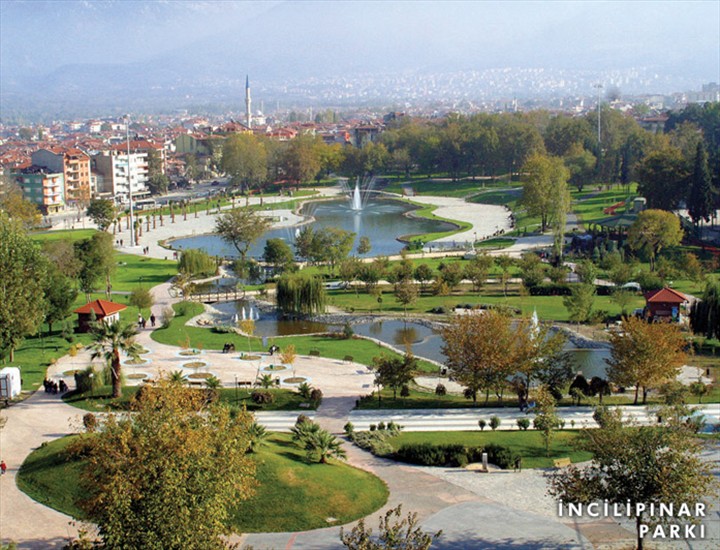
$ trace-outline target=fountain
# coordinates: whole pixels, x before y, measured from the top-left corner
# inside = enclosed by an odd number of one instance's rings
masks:
[[[362,206],[363,206],[361,198],[360,189],[359,178],[357,179],[352,198],[352,203],[351,207],[353,211],[358,211],[362,210]]]

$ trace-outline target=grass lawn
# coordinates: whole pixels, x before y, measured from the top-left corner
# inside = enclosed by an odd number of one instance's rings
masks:
[[[164,260],[129,254],[116,253],[117,267],[111,278],[111,282],[113,291],[131,291],[140,286],[149,288],[165,282],[177,274],[177,262],[172,260]]]
[[[636,194],[636,184],[631,184],[629,193],[624,186],[617,186],[610,189],[598,192],[591,186],[584,188],[583,192],[579,193],[575,188],[572,192],[572,198],[576,201],[573,205],[573,211],[577,214],[579,221],[586,225],[591,224],[615,215],[619,215],[625,213],[625,207],[621,206],[617,209],[615,214],[605,214],[603,210],[617,203],[633,198]]]
[[[202,311],[202,305],[195,303],[184,303],[190,305],[175,305],[176,312],[185,310],[185,315],[176,315],[168,329],[155,330],[151,336],[154,340],[165,344],[177,346],[188,341],[191,347],[201,347],[205,349],[221,350],[226,342],[234,342],[237,351],[260,351],[262,346],[261,339],[252,337],[248,345],[248,338],[234,334],[216,333],[207,328],[185,326],[186,321]],[[319,350],[320,356],[341,360],[350,355],[355,362],[367,365],[372,364],[372,358],[381,354],[394,355],[391,351],[367,340],[356,338],[347,340],[321,335],[313,336],[294,336],[269,338],[269,344],[274,343],[282,347],[292,343],[299,355],[309,355],[311,350]],[[425,361],[420,361],[420,369],[435,372],[438,368]]]
[[[78,229],[74,230],[65,230],[47,231],[30,233],[30,238],[34,241],[39,243],[57,241],[61,240],[73,242],[84,239],[91,238],[95,231],[94,229]]]
[[[540,432],[532,430],[521,431],[425,432],[403,432],[388,441],[395,450],[403,444],[425,443],[440,444],[456,444],[468,446],[481,446],[489,444],[496,444],[506,446],[522,457],[522,467],[527,468],[548,468],[553,466],[553,459],[569,457],[572,462],[583,462],[591,459],[592,455],[587,452],[574,450],[572,443],[577,435],[577,431],[567,430],[555,431],[550,448],[550,456],[546,454],[544,445]]]
[[[238,388],[237,392],[232,388],[220,388],[220,402],[241,407],[245,406],[248,411],[292,411],[313,410],[317,407],[311,404],[305,408],[299,405],[310,403],[297,392],[289,389],[256,389],[269,392],[275,397],[273,404],[259,405],[251,401],[251,394],[255,389]],[[68,392],[63,398],[65,402],[80,409],[93,412],[99,412],[129,410],[129,405],[131,400],[139,390],[140,386],[124,386],[122,398],[111,398],[112,388],[109,386],[105,386],[92,392],[78,393],[74,391]]]
[[[503,295],[501,285],[489,284],[484,286],[481,296],[474,292],[444,296],[421,295],[416,302],[407,308],[408,313],[423,313],[435,307],[453,307],[459,303],[482,304],[503,304],[518,308],[526,314],[530,314],[536,309],[540,320],[568,321],[568,312],[564,305],[562,296],[521,296],[516,293],[516,286],[509,285],[507,298]],[[364,292],[356,296],[354,292],[340,291],[329,291],[331,305],[356,313],[365,312],[403,313],[403,306],[397,302],[391,292],[383,295],[383,307],[379,308],[375,297]],[[612,315],[621,313],[620,307],[607,296],[595,296],[594,309],[607,311]],[[644,299],[637,295],[628,307],[631,309],[644,306]]]
[[[421,241],[424,243],[452,235],[473,228],[471,223],[436,216],[433,212],[438,207],[431,205],[427,205],[418,203],[414,203],[410,200],[407,201],[420,207],[412,212],[413,216],[434,220],[447,222],[455,225],[457,227],[451,230],[406,236],[400,236],[400,239],[411,241]]]
[[[306,530],[329,526],[325,518],[334,517],[341,524],[363,517],[377,510],[387,501],[388,491],[384,483],[372,474],[336,461],[326,464],[307,464],[305,454],[292,443],[288,434],[271,434],[266,446],[261,447],[255,456],[258,465],[257,476],[260,485],[255,496],[235,508],[231,513],[230,526],[236,532],[277,532]],[[78,482],[83,466],[81,459],[68,459],[65,451],[76,436],[54,440],[33,452],[23,464],[18,476],[18,486],[33,499],[52,508],[80,519],[84,517],[76,503],[82,498],[83,492]]]
[[[413,192],[418,195],[429,195],[434,196],[463,198],[482,189],[483,181],[479,180],[474,181],[468,180],[462,180],[454,182],[450,181],[425,180],[413,181],[408,182],[408,186],[412,188]],[[393,183],[386,188],[387,192],[402,193],[402,185],[399,183]]]

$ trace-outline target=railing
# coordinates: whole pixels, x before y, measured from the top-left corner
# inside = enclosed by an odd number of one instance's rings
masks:
[[[246,295],[243,291],[235,289],[229,289],[225,290],[212,292],[201,292],[190,294],[187,298],[187,300],[204,303],[209,303],[227,301],[234,301],[243,299]]]

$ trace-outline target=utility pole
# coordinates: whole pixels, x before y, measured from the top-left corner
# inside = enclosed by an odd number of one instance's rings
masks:
[[[598,89],[597,112],[597,132],[598,146],[600,149],[601,141],[601,91],[603,87],[603,83],[597,83],[593,86]]]
[[[130,149],[129,131],[130,119],[130,115],[128,114],[123,117],[126,122],[126,133],[127,155],[127,176],[129,192],[129,206],[130,228],[130,246],[135,247],[135,233],[133,209],[132,187],[131,178]]]

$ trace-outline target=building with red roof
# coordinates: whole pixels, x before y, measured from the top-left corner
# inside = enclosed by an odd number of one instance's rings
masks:
[[[682,293],[670,288],[666,287],[659,290],[650,291],[645,293],[646,305],[645,315],[647,319],[656,320],[672,320],[679,321],[683,312],[683,308],[689,303],[689,298]]]
[[[91,328],[92,316],[93,311],[97,322],[104,322],[110,324],[119,321],[120,316],[120,312],[126,309],[126,305],[116,303],[100,299],[87,303],[73,311],[78,314],[78,332],[89,332]]]

